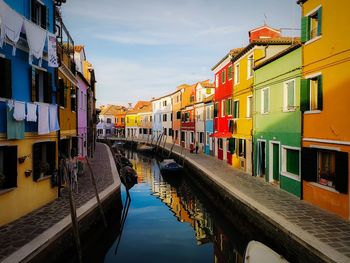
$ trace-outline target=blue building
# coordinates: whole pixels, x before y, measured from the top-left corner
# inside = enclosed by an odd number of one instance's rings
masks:
[[[211,155],[213,155],[214,149],[214,141],[212,137],[210,137],[211,133],[212,135],[214,131],[213,127],[214,109],[214,105],[212,101],[214,95],[211,96],[205,99],[205,149],[204,149],[206,154]]]
[[[0,0],[1,33],[0,42],[0,161],[0,227],[54,200],[57,196],[57,187],[54,187],[58,162],[57,151],[59,128],[58,124],[56,98],[56,85],[57,57],[55,48],[56,40],[54,34],[55,22],[54,17],[55,5],[61,1],[45,0],[33,0],[29,1],[17,0]]]

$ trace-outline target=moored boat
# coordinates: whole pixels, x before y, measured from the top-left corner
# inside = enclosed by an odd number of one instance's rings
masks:
[[[245,254],[244,263],[288,263],[288,261],[287,260],[283,258],[283,256],[277,253],[273,250],[267,246],[260,242],[256,241],[253,240],[248,243]]]
[[[160,169],[162,173],[172,173],[179,172],[183,170],[183,167],[177,163],[174,159],[164,159],[160,164]]]

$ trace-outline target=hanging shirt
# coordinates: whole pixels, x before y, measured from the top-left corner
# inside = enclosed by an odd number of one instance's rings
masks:
[[[22,121],[24,120],[26,115],[25,112],[25,104],[24,102],[16,101],[14,103],[14,111],[13,118],[17,121]]]
[[[50,105],[49,108],[49,115],[50,127],[50,132],[57,131],[61,128],[59,128],[58,118],[57,109],[57,105]]]
[[[27,111],[26,120],[29,122],[37,122],[37,105],[32,103],[27,103]]]
[[[23,121],[16,121],[13,117],[14,112],[14,108],[7,105],[6,109],[7,111],[7,139],[22,139],[24,138],[25,126],[25,122]]]
[[[16,51],[16,46],[18,41],[20,37],[20,34],[24,20],[24,17],[19,14],[14,10],[7,5],[3,0],[0,0],[0,10],[1,24],[0,43],[0,47],[2,48],[4,41],[6,37],[12,42],[13,48],[12,55],[15,55]]]
[[[29,64],[32,64],[33,58],[33,56],[38,59],[39,59],[39,65],[41,68],[41,65],[45,43],[46,41],[47,31],[43,29],[39,26],[35,24],[28,20],[24,20],[24,25],[26,33],[27,40],[29,48]]]
[[[39,135],[46,134],[50,133],[49,126],[49,104],[42,103],[38,103],[38,133]]]

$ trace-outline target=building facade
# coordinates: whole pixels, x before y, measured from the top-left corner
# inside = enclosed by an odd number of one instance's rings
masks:
[[[213,149],[215,148],[214,141],[213,137],[209,136],[214,133],[214,126],[213,122],[214,116],[214,110],[213,99],[214,95],[211,95],[204,100],[205,110],[204,115],[205,113],[205,145],[204,152],[208,155],[213,155]]]
[[[264,177],[266,181],[271,183],[299,197],[301,196],[301,180],[300,176],[301,154],[301,123],[300,100],[301,52],[301,44],[297,43],[260,64],[257,64],[254,69],[253,109],[254,115],[253,114],[254,164],[254,174]]]
[[[178,86],[176,91],[172,95],[172,110],[173,118],[172,125],[173,135],[173,139],[177,145],[180,145],[181,119],[182,98],[183,89],[183,85],[179,85],[181,86]]]
[[[335,3],[323,0],[297,1],[302,7],[302,54],[303,73],[301,87],[301,109],[303,113],[302,164],[301,175],[302,179],[303,199],[313,204],[335,213],[349,220],[349,164],[350,142],[350,130],[348,114],[350,110],[349,98],[350,92],[348,85],[350,81],[349,69],[350,63],[348,59],[350,42],[347,23],[340,19],[333,18],[348,17],[347,7],[349,2],[342,0]]]

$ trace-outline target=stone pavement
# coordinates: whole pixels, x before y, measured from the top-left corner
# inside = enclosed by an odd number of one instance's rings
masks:
[[[66,217],[70,214],[69,198],[67,189],[63,189],[61,198],[58,198],[54,201],[37,210],[32,212],[21,218],[0,228],[0,262],[8,256],[22,247],[51,227]],[[100,193],[112,184],[113,184],[113,178],[108,149],[105,145],[98,143],[94,154],[94,158],[90,159],[90,163],[95,176],[97,188]],[[89,170],[86,165],[85,174],[78,178],[79,192],[74,194],[77,209],[82,206],[95,197],[95,193],[90,178]]]
[[[190,154],[188,150],[183,150],[186,160],[194,165],[205,173],[213,180],[224,188],[242,202],[259,211],[287,230],[293,235],[322,254],[331,261],[338,262],[350,262],[350,223],[336,215],[312,205],[264,181],[263,179],[251,176],[241,171],[214,157],[203,154]],[[181,154],[181,147],[176,145],[173,150],[174,153]],[[166,144],[165,148],[170,149],[172,144]]]

